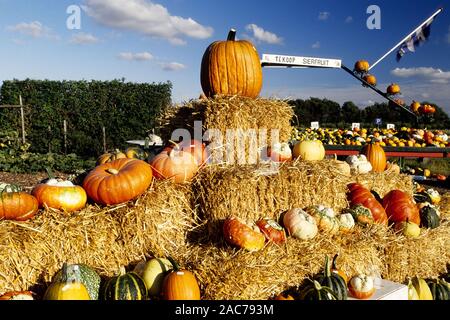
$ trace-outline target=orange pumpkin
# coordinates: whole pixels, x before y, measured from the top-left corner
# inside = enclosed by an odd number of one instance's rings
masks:
[[[391,95],[394,95],[400,93],[400,86],[398,84],[394,83],[390,84],[387,88],[387,93]]]
[[[363,77],[363,78],[366,82],[373,86],[376,86],[377,82],[377,80],[375,76],[371,74],[368,74]]]
[[[412,222],[420,226],[420,214],[418,208],[414,202],[413,198],[406,193],[400,190],[392,190],[384,196],[383,201],[383,206],[385,210],[390,222],[395,223],[406,221]]]
[[[40,183],[33,188],[32,193],[37,199],[40,207],[45,207],[71,212],[82,209],[86,205],[87,199],[87,195],[84,189],[80,186],[73,185],[70,181],[59,181],[56,179],[50,179],[45,183]]]
[[[282,300],[280,301],[289,300],[296,300],[292,297],[293,296],[289,294],[285,294],[281,293],[279,294],[272,299],[275,300]]]
[[[256,224],[261,231],[269,242],[272,242],[278,244],[282,244],[286,242],[287,240],[285,230],[274,220],[269,218],[265,218],[257,221]]]
[[[347,198],[350,203],[350,206],[361,205],[369,209],[371,212],[375,222],[382,224],[387,225],[388,219],[386,212],[382,205],[378,202],[372,193],[366,188],[360,184],[356,183],[352,183],[347,186],[349,190],[347,194]]]
[[[419,102],[415,101],[413,101],[410,106],[411,111],[416,112],[414,113],[418,113],[419,111],[419,109],[421,105]]]
[[[39,208],[39,204],[37,199],[32,195],[25,192],[20,191],[19,187],[8,185],[3,185],[0,191],[0,219],[23,221],[30,219],[36,214]]]
[[[223,224],[223,234],[225,239],[229,244],[245,249],[249,251],[257,251],[263,248],[265,243],[265,237],[258,227],[254,223],[246,222],[239,218],[235,217],[232,217],[225,220]]]
[[[4,293],[4,294],[0,296],[0,300],[34,300],[33,295],[34,294],[30,291],[12,291],[10,292]]]
[[[361,149],[361,154],[365,155],[367,159],[371,164],[372,166],[372,170],[375,172],[384,172],[386,168],[387,162],[386,156],[383,147],[382,147],[378,144],[367,144]]]
[[[202,58],[200,76],[201,74],[201,85],[204,92],[207,97],[212,97],[217,94],[246,96],[252,98],[256,98],[260,93],[262,86],[262,69],[258,52],[251,42],[244,40],[235,41],[236,30],[232,29],[229,33],[226,41],[216,41],[209,45]]]
[[[83,182],[83,187],[91,199],[97,203],[105,205],[111,205],[126,202],[135,198],[145,192],[150,185],[152,180],[152,169],[146,162],[138,159],[132,159],[125,158],[115,160],[111,162],[100,165],[93,169],[85,178]]]
[[[368,72],[370,67],[368,61],[364,60],[359,60],[355,63],[354,70],[361,73]]]
[[[163,180],[169,179],[176,183],[183,183],[191,180],[198,170],[197,160],[190,152],[177,150],[178,149],[171,149],[162,152],[152,159],[150,164],[152,168],[155,178]]]
[[[196,162],[198,166],[200,166],[204,164],[208,161],[209,156],[208,155],[208,151],[205,144],[197,140],[193,139],[191,140],[183,141],[179,143],[173,143],[173,145],[165,148],[163,151],[169,151],[173,149],[190,153],[193,155]]]
[[[170,272],[164,279],[162,286],[162,292],[161,292],[163,300],[200,300],[201,294],[199,286],[196,278],[194,274],[188,270],[182,269],[181,270],[179,266],[173,259],[169,258],[170,261],[174,267]]]
[[[97,162],[96,164],[98,165],[106,163],[119,159],[123,158],[127,158],[127,155],[118,149],[115,150],[101,155],[97,158]]]

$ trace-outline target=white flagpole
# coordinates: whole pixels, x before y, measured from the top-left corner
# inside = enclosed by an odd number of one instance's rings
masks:
[[[369,70],[371,69],[380,62],[387,56],[400,46],[400,45],[416,32],[416,31],[420,29],[436,16],[443,11],[443,8],[439,8],[434,14],[427,19],[410,33],[385,54],[383,56],[370,66]]]

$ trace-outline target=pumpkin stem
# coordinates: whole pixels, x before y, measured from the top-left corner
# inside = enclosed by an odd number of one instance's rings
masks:
[[[50,167],[46,167],[45,169],[47,173],[49,179],[55,179],[55,176],[51,168]]]
[[[327,276],[327,278],[331,276],[331,267],[330,262],[327,254],[325,257],[325,265],[324,274],[326,278]]]
[[[332,269],[336,269],[337,271],[336,262],[337,258],[339,254],[335,254],[334,258],[333,256],[332,265]]]
[[[124,266],[120,266],[119,275],[120,276],[122,276],[126,274],[126,270]]]
[[[230,29],[230,30],[228,34],[227,41],[235,41],[236,31],[235,29]]]
[[[120,172],[116,169],[112,168],[108,168],[107,170],[106,168],[106,172],[107,172],[113,175],[116,175]]]
[[[175,273],[176,272],[180,270],[180,266],[179,265],[172,257],[168,256],[167,259],[170,261],[174,268]]]

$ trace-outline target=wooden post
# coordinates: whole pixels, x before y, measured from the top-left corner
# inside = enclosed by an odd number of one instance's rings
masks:
[[[102,127],[103,141],[103,147],[105,154],[107,150],[106,145],[106,131],[104,126]]]
[[[20,94],[19,96],[19,101],[21,114],[21,118],[22,136],[22,143],[24,144],[26,143],[25,132],[24,114],[23,104],[22,102],[22,98]]]
[[[64,140],[64,154],[67,154],[67,122],[64,118],[63,124]]]

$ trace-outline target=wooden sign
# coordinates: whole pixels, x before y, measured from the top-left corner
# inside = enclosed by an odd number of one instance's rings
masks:
[[[263,54],[261,61],[262,67],[290,67],[305,68],[309,67],[320,68],[341,68],[341,60],[324,58],[312,57],[293,56],[283,55],[267,54]]]

